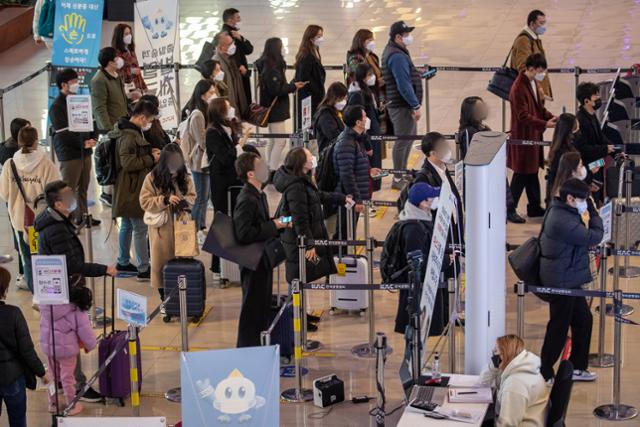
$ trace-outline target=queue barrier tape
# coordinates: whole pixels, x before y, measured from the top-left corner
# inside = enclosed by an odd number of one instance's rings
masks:
[[[376,200],[372,200],[371,203],[373,206],[384,207],[396,207],[398,202],[392,201]]]
[[[621,208],[623,213],[627,213],[638,214],[640,213],[640,206],[628,206],[622,205]]]
[[[525,288],[525,292],[529,292],[541,294],[576,297],[610,298],[614,297],[614,291],[606,291],[578,289],[555,288],[526,285]],[[634,293],[622,292],[622,298],[625,299],[640,300],[640,293]]]
[[[394,283],[372,284],[341,284],[319,283],[301,283],[301,288],[308,290],[410,290],[412,285],[409,283]]]
[[[306,239],[305,243],[311,246],[333,247],[334,246],[366,246],[366,240],[338,240],[316,239]]]

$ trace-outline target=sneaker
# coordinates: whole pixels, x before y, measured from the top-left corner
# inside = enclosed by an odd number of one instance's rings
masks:
[[[521,224],[526,223],[526,220],[515,211],[511,212],[507,212],[507,221],[513,223],[517,224]]]
[[[546,210],[540,206],[536,206],[530,207],[528,205],[527,210],[527,215],[529,218],[533,218],[542,217],[544,216]]]
[[[203,245],[206,239],[207,234],[202,230],[200,230],[199,232],[198,230],[197,237],[198,245],[201,246]]]
[[[92,227],[96,227],[100,225],[101,224],[101,220],[100,220],[93,218],[92,219],[91,223]]]
[[[138,272],[137,277],[136,275],[136,280],[140,282],[145,281],[149,281],[150,279],[150,269],[144,272]]]
[[[317,323],[320,321],[320,317],[319,316],[315,316],[311,314],[307,314],[307,322],[310,323]]]
[[[369,210],[369,216],[370,218],[374,218],[376,217],[378,212],[377,209],[377,208],[372,206]]]
[[[213,281],[219,282],[221,279],[221,274],[216,272],[213,272]]]
[[[573,381],[577,381],[588,382],[595,381],[597,378],[597,374],[586,370],[574,370],[573,373]]]
[[[90,387],[87,391],[79,400],[83,402],[95,403],[100,402],[103,400],[103,396],[95,390],[94,389]]]
[[[551,388],[553,387],[554,383],[554,378],[552,378],[548,380],[545,383],[546,387]]]
[[[159,310],[160,315],[165,316],[166,314],[166,308],[164,304],[160,306],[160,312]]]
[[[18,290],[23,290],[28,291],[29,289],[23,275],[18,275],[16,279],[16,286]]]
[[[101,193],[99,200],[106,205],[110,207],[112,206],[112,195],[104,193]]]
[[[401,179],[399,179],[393,178],[391,186],[391,189],[397,190],[401,190],[403,189],[405,185],[405,181]]]
[[[318,330],[318,326],[317,325],[313,323],[307,322],[307,331],[310,332],[316,332]]]
[[[35,311],[40,312],[39,305],[34,303],[33,305],[32,303],[32,309]]]
[[[138,270],[137,267],[129,263],[130,264],[124,265],[117,264],[116,267],[117,270],[123,272],[136,272],[137,274]]]

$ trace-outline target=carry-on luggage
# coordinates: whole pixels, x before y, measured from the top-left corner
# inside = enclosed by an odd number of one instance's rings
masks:
[[[241,281],[239,265],[222,258],[220,260],[220,281],[221,287],[227,287],[230,283],[235,283],[239,284]],[[236,191],[239,192],[242,188],[242,186],[230,186],[227,191],[228,209],[228,213],[229,217],[233,217],[233,211],[234,207],[232,204],[232,191]]]
[[[102,366],[113,351],[117,349],[120,349],[99,377],[99,390],[100,394],[108,398],[118,399],[120,406],[124,406],[124,399],[131,394],[130,365],[128,337],[127,331],[115,331],[115,278],[111,277],[111,315],[113,320],[111,323],[111,332],[107,334],[107,327],[105,322],[103,326],[103,336],[98,345],[98,351],[99,365]],[[138,377],[138,391],[140,391],[142,382],[141,356],[140,349],[140,341],[137,336],[136,343],[137,350],[136,354]],[[103,284],[106,288],[106,277]],[[106,311],[106,297],[105,299],[105,313]]]
[[[343,256],[341,247],[338,256],[334,257],[339,273],[330,276],[330,284],[362,284],[367,283],[368,265],[367,258],[353,254]],[[330,290],[330,314],[335,314],[337,310],[359,310],[361,316],[369,306],[368,295],[368,291],[364,290]],[[347,208],[347,240],[354,240],[355,232],[355,228],[353,225],[353,213],[352,208]],[[342,231],[340,215],[338,213],[338,233],[342,240]],[[339,264],[343,264],[347,267],[343,275],[340,274],[341,270]],[[345,209],[343,206],[338,209]]]
[[[280,356],[283,357],[289,358],[293,355],[294,345],[293,316],[293,308],[290,303],[284,310],[282,315],[272,331],[270,341],[271,345],[280,344]],[[269,323],[271,324],[286,302],[288,298],[284,295],[272,295],[271,307],[269,315]]]
[[[164,288],[165,298],[173,293],[173,295],[165,305],[165,315],[163,319],[164,322],[169,322],[173,316],[180,316],[179,299],[179,291],[174,289],[178,287],[178,277],[182,275],[186,276],[187,284],[186,296],[187,302],[187,316],[192,318],[193,323],[198,322],[204,313],[206,298],[205,266],[199,260],[191,258],[175,258],[168,262],[163,269]]]

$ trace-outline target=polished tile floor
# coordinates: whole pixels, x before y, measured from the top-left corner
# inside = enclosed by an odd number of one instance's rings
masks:
[[[537,6],[547,13],[550,25],[544,40],[551,67],[604,67],[627,66],[639,58],[637,17],[640,12],[640,5],[633,1],[578,0],[529,2],[501,0],[436,2],[430,1],[246,0],[238,2],[193,0],[180,0],[183,62],[192,62],[199,52],[202,41],[219,28],[221,12],[227,6],[239,7],[243,17],[243,33],[254,42],[258,55],[266,38],[275,35],[282,37],[289,51],[287,58],[291,63],[304,26],[314,22],[324,26],[326,41],[322,51],[324,64],[342,64],[354,30],[361,27],[373,28],[378,39],[378,54],[382,51],[389,24],[400,18],[417,27],[415,41],[411,49],[415,62],[435,65],[496,66],[504,59],[512,39],[523,25],[528,10]],[[324,310],[319,331],[309,335],[324,345],[318,353],[304,358],[304,365],[311,370],[305,378],[305,386],[310,388],[312,379],[334,372],[344,380],[347,397],[364,394],[375,397],[374,363],[351,357],[350,350],[353,345],[366,341],[368,334],[366,318],[341,314],[329,316],[329,295],[324,292],[311,292],[309,298],[312,309]],[[143,378],[142,415],[166,415],[172,424],[180,418],[180,406],[164,401],[162,394],[179,383],[178,361],[180,334],[178,323],[165,324],[158,318],[141,333]],[[456,128],[460,102],[466,95],[482,95],[493,108],[489,123],[495,130],[501,127],[500,102],[485,90],[490,73],[441,73],[430,81],[430,128],[451,134]],[[227,348],[235,345],[240,299],[240,288],[217,289],[209,276],[207,305],[212,308],[200,325],[189,327],[190,346],[200,349]],[[281,404],[281,426],[309,425],[354,426],[375,425],[367,413],[373,405],[354,405],[349,402],[336,406],[327,416],[311,404]],[[397,373],[404,344],[401,336],[392,332],[397,296],[387,292],[376,293],[376,330],[386,332],[394,351],[386,364],[387,410],[400,404],[401,394]],[[591,414],[596,405],[611,402],[612,369],[597,369],[600,377],[596,383],[575,385],[567,425],[580,427],[609,425],[595,419]],[[15,91],[4,94],[5,119],[23,115],[44,130],[46,124],[46,77],[42,74]],[[5,87],[44,65],[48,52],[27,40],[0,56],[0,86]],[[632,356],[639,351],[638,332],[629,325],[623,335],[624,364],[622,382],[623,402],[640,407],[640,367]],[[93,234],[96,261],[113,264],[116,251],[115,229],[109,227],[110,210],[97,203],[91,211],[104,222]],[[532,297],[527,299],[525,338],[529,349],[539,352],[548,312],[543,304]],[[547,106],[554,112],[573,109],[573,77],[567,74],[551,76],[556,99]],[[29,427],[49,426],[45,391],[29,392]],[[36,342],[39,335],[39,315],[31,309],[29,296],[12,288],[7,301],[22,307]],[[531,221],[525,226],[507,225],[508,242],[518,243],[538,231],[539,221]],[[382,240],[395,217],[395,210],[381,211],[372,222],[373,235]],[[85,404],[86,414],[101,416],[131,414],[131,408]],[[128,279],[117,280],[117,286],[147,295],[154,306],[158,296],[148,286]],[[515,332],[515,297],[507,292],[507,332]],[[194,72],[186,71],[180,74],[184,100],[198,77]],[[6,208],[0,207],[0,234],[9,236]],[[397,194],[386,183],[376,199],[395,200]],[[95,354],[84,356],[85,373],[93,372],[97,366]],[[612,351],[612,321],[607,322],[606,349]],[[13,251],[10,239],[0,240],[0,253]],[[637,290],[638,280],[623,280],[623,289]],[[96,281],[97,304],[102,307],[102,281]],[[597,81],[611,77],[607,75],[585,75],[581,79]],[[272,209],[278,203],[275,190],[268,188]],[[329,72],[327,82],[340,79],[340,72]],[[282,379],[282,390],[293,386],[292,379]],[[505,287],[510,288],[515,278],[509,270]],[[394,425],[399,416],[399,412],[387,418],[388,425]],[[459,344],[458,367],[463,365],[463,348]],[[414,167],[419,166],[421,159],[417,152],[412,158]],[[443,340],[443,363],[447,363],[449,355]],[[594,327],[592,351],[596,349],[597,331]],[[0,427],[8,425],[4,414],[0,419]],[[458,330],[458,343],[464,342],[462,332]],[[638,425],[639,421],[630,421],[619,425]],[[13,274],[17,269],[16,265],[9,265]],[[432,339],[429,344],[432,349],[437,341]]]

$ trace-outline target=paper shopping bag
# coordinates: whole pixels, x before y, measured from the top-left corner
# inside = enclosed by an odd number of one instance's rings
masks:
[[[199,248],[197,242],[197,234],[195,221],[190,216],[188,213],[184,212],[176,215],[174,222],[175,250],[175,257],[194,257],[199,255]]]

